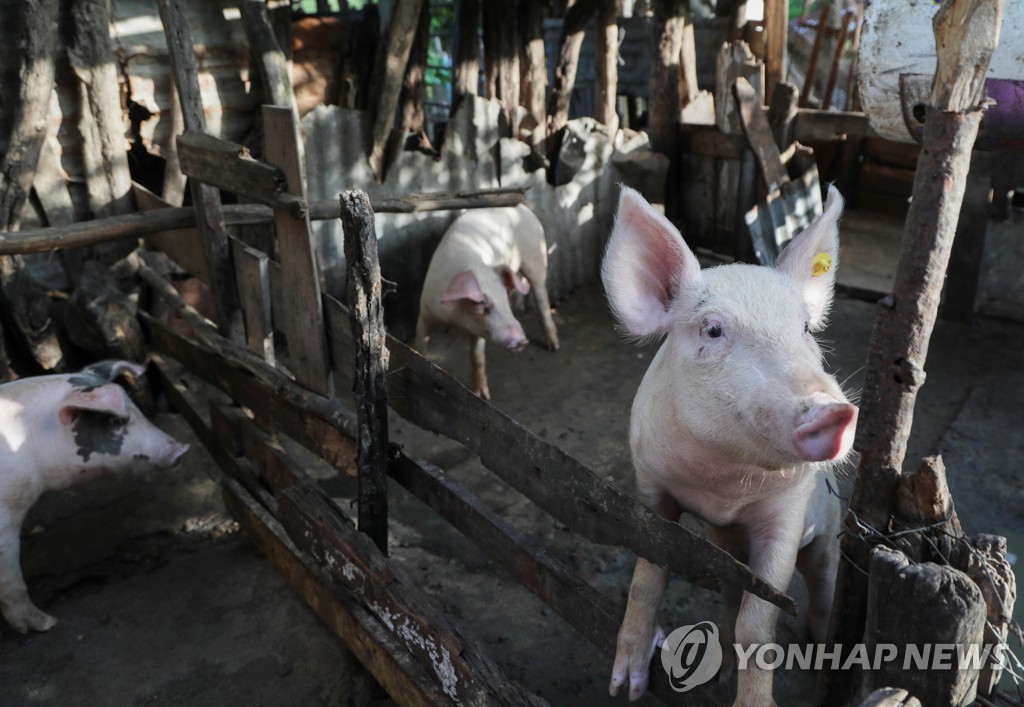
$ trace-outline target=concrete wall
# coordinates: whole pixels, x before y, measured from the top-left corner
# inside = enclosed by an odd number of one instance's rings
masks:
[[[622,131],[610,137],[604,126],[589,118],[571,121],[559,163],[556,187],[548,183],[543,169],[527,169],[529,146],[515,139],[499,139],[497,102],[477,98],[464,100],[448,126],[443,151],[439,159],[417,152],[403,152],[393,164],[383,184],[376,184],[364,153],[369,129],[366,113],[332,106],[320,106],[304,118],[309,198],[334,199],[343,190],[360,188],[372,196],[528,186],[527,202],[545,225],[549,254],[548,288],[554,300],[567,296],[575,286],[599,280],[600,258],[609,232],[619,182],[635,187],[655,202],[661,202],[668,159],[651,151],[645,134]],[[408,338],[413,332],[422,282],[437,242],[458,212],[433,212],[416,214],[381,214],[376,218],[383,277],[396,284],[397,292],[384,299],[388,324],[397,336]],[[316,223],[317,250],[327,291],[339,297],[344,291],[344,262],[340,220]]]

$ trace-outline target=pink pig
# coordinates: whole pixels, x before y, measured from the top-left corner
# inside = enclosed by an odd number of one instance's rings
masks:
[[[171,438],[146,419],[120,386],[110,382],[126,369],[140,376],[145,368],[125,361],[105,361],[88,367],[79,373],[39,376],[0,385],[0,609],[8,623],[18,632],[49,630],[57,620],[41,611],[30,601],[20,567],[20,528],[27,513],[44,491],[61,489],[108,474],[146,466],[168,468],[174,465],[190,447]]]
[[[843,203],[838,191],[830,187],[824,214],[788,244],[775,267],[734,264],[703,270],[677,230],[635,191],[624,188],[603,265],[603,279],[613,312],[627,334],[642,339],[668,335],[644,377],[633,404],[630,427],[631,448],[639,495],[659,514],[676,521],[683,510],[703,518],[711,538],[779,590],[785,592],[797,567],[808,585],[810,630],[815,641],[825,640],[838,557],[839,505],[826,490],[833,466],[850,452],[858,411],[822,366],[822,353],[813,335],[824,327],[832,301],[838,255],[838,223]],[[610,687],[613,696],[626,686],[631,700],[645,692],[652,655],[665,638],[655,616],[669,576],[666,569],[638,558],[618,640]],[[736,658],[734,643],[744,647],[773,642],[778,608],[730,586],[723,591],[725,610],[721,639],[727,674]],[[771,672],[758,669],[752,661],[739,673],[736,705],[773,705]]]
[[[543,323],[549,348],[557,351],[559,343],[546,288],[547,266],[547,247],[542,224],[525,205],[514,207],[470,210],[458,217],[447,229],[433,256],[424,282],[416,333],[418,350],[425,352],[431,333],[440,326],[450,325],[468,332],[471,338],[472,391],[486,400],[490,398],[485,368],[485,342],[489,340],[512,351],[521,351],[529,343],[521,325],[512,312],[508,295],[513,290],[526,295],[532,287],[534,300]],[[526,280],[518,275],[521,270]]]

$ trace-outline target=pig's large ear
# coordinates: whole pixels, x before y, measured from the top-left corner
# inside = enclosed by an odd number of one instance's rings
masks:
[[[679,232],[666,217],[657,211],[635,190],[623,186],[614,224],[602,265],[602,277],[613,314],[632,336],[647,337],[664,333],[672,324],[671,303],[678,289],[696,283],[700,278],[700,266],[695,256],[686,245]]]
[[[518,275],[510,266],[504,264],[496,267],[495,269],[502,281],[507,291],[515,290],[524,295],[529,293],[530,289],[530,283]]]
[[[810,328],[816,331],[824,326],[832,303],[837,268],[839,263],[839,245],[838,222],[843,210],[844,200],[835,187],[829,185],[828,196],[823,214],[803,231],[789,242],[782,252],[775,267],[793,278],[800,286],[811,317]]]
[[[125,391],[114,383],[92,388],[74,388],[64,400],[59,412],[59,419],[62,424],[68,424],[75,420],[81,411],[91,411],[107,413],[121,417],[127,415],[126,396]]]
[[[449,308],[454,306],[459,300],[466,299],[476,303],[481,303],[485,301],[485,295],[474,273],[469,269],[456,274],[451,281],[447,290],[441,298],[441,304]]]
[[[104,380],[112,382],[122,373],[127,371],[132,373],[136,376],[142,376],[146,370],[145,366],[124,360],[105,360],[90,365],[82,370],[94,373],[99,376]]]

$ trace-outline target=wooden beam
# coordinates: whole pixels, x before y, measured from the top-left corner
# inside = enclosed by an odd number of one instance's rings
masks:
[[[766,45],[765,52],[765,96],[772,96],[776,86],[785,79],[787,56],[789,8],[789,0],[764,0],[764,29]]]
[[[597,18],[596,46],[597,84],[594,118],[608,127],[609,135],[613,137],[618,128],[617,101],[619,34],[617,0],[601,0]]]
[[[357,464],[359,485],[358,498],[358,528],[369,536],[383,553],[387,554],[388,525],[387,480],[388,446],[388,404],[384,381],[388,365],[388,350],[385,344],[386,333],[383,322],[382,287],[373,212],[366,194],[361,191],[345,191],[340,196],[344,237],[344,250],[348,272],[347,280],[350,322],[355,362],[353,388],[358,424]]]
[[[547,136],[553,135],[562,129],[568,120],[569,107],[576,76],[580,51],[584,38],[586,25],[595,15],[598,9],[599,0],[576,0],[565,13],[559,48],[558,60],[554,72],[554,78],[548,100],[548,108],[549,124],[547,128]]]
[[[188,177],[272,207],[286,211],[294,218],[299,219],[305,215],[307,208],[306,200],[287,191],[285,174],[279,169],[253,158],[247,147],[200,132],[187,131],[176,139],[181,169]]]
[[[108,240],[123,238],[136,238],[144,235],[197,227],[196,211],[189,207],[178,207],[76,223],[67,226],[44,228],[21,231],[15,234],[0,234],[0,255],[46,252],[63,249],[76,248]],[[414,194],[392,197],[375,197],[370,201],[376,213],[413,213],[425,211],[516,206],[525,202],[525,188],[503,188],[498,189],[429,194]],[[256,203],[222,206],[223,221],[228,225],[263,224],[273,220],[273,209]],[[340,215],[340,207],[337,198],[309,203],[308,215],[311,220],[337,219]]]
[[[782,159],[780,151],[775,141],[766,115],[761,105],[760,98],[747,80],[742,76],[737,78],[733,86],[733,90],[743,131],[760,167],[769,195],[790,181],[789,176]]]
[[[531,131],[528,141],[535,146],[545,141],[547,127],[546,108],[547,75],[543,25],[544,13],[544,0],[525,0],[523,11],[524,20],[522,27],[523,35],[520,62],[520,96],[519,103],[526,109],[528,123]],[[460,6],[467,1],[460,0]]]
[[[463,95],[475,96],[478,92],[480,66],[479,49],[479,31],[480,13],[479,0],[458,0],[456,21],[457,25],[456,56],[454,68],[453,93],[451,112],[453,116]]]
[[[239,290],[239,297],[245,318],[246,341],[250,349],[260,355],[269,365],[274,366],[276,358],[273,339],[270,274],[270,260],[267,255],[232,238],[231,247],[234,260]]]
[[[265,0],[245,0],[240,6],[244,29],[257,67],[264,92],[263,103],[288,107],[297,112],[297,108],[289,71],[287,58],[279,45],[270,21]]]

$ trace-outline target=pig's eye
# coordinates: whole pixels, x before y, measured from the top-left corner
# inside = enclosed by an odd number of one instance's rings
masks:
[[[711,338],[718,338],[722,336],[723,331],[721,325],[717,324],[712,324],[707,327],[707,335]]]
[[[811,333],[810,332],[809,326],[809,322],[805,322],[804,332],[807,334]]]

